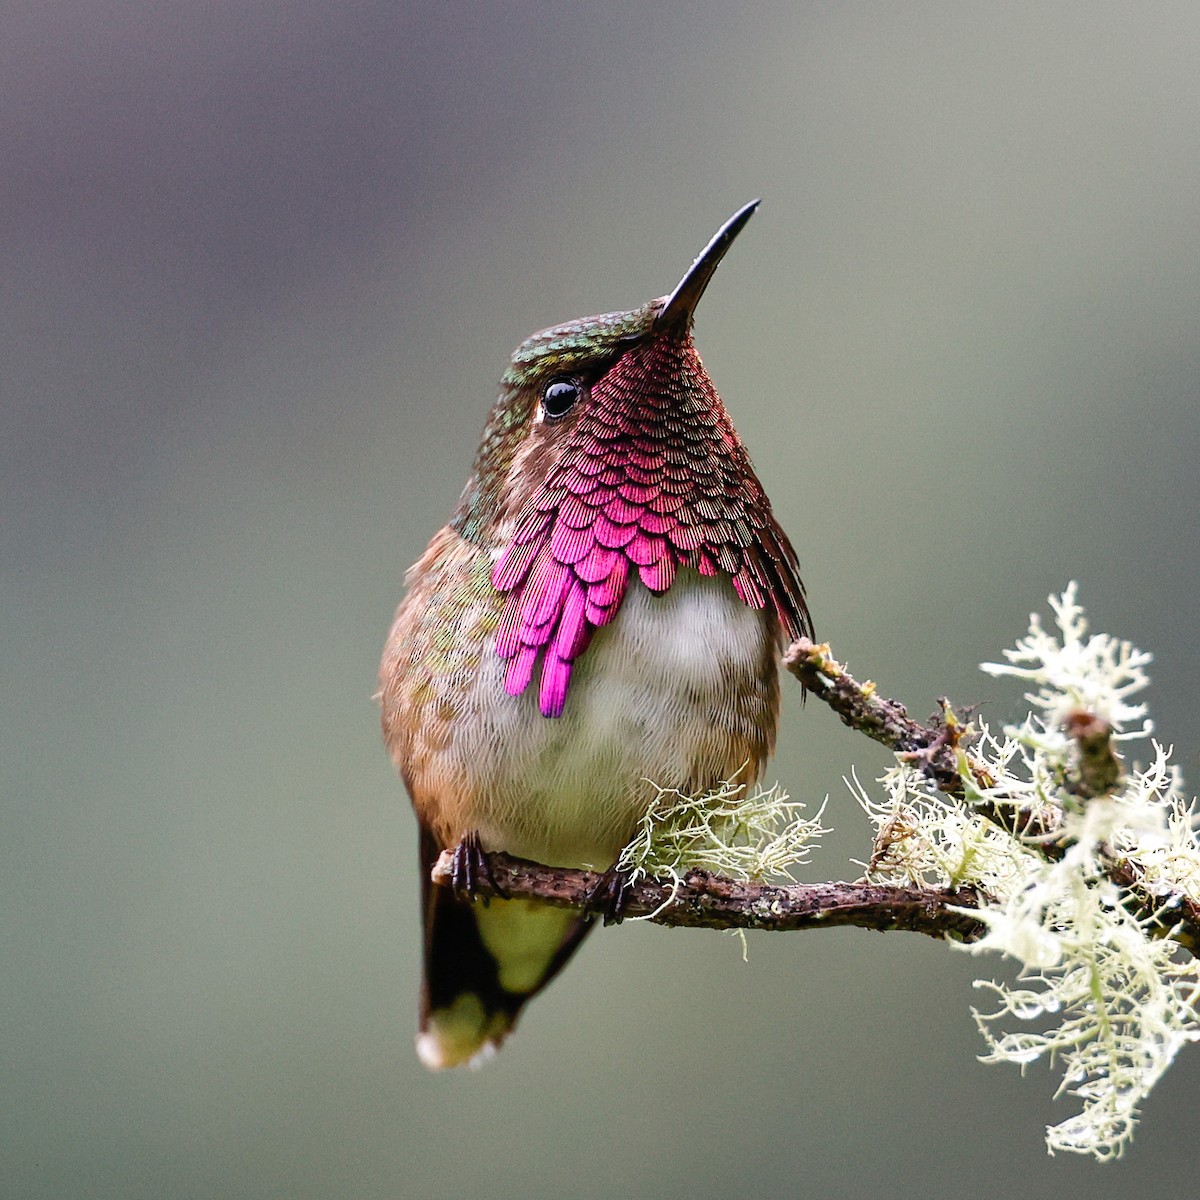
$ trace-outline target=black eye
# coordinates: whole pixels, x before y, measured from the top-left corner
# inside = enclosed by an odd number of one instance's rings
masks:
[[[581,395],[580,387],[574,380],[567,378],[555,378],[547,384],[543,394],[542,405],[543,412],[548,419],[557,419],[569,412]]]

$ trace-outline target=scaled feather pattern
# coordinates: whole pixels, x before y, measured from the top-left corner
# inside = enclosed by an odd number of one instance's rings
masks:
[[[633,575],[654,594],[666,592],[684,565],[708,576],[727,575],[742,602],[755,609],[773,604],[787,640],[812,632],[794,551],[774,517],[745,451],[689,337],[651,339],[625,353],[580,403],[559,458],[517,517],[513,538],[493,569],[492,584],[508,597],[497,633],[496,650],[507,663],[505,690],[517,696],[530,684],[541,655],[539,706],[545,717],[562,715],[574,662],[585,652],[594,630],[614,620]]]

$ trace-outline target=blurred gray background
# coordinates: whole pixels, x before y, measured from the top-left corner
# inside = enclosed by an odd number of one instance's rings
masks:
[[[1006,972],[910,936],[845,932],[751,937],[748,966],[733,938],[634,925],[598,934],[485,1072],[429,1077],[412,1056],[418,960],[414,821],[380,744],[371,696],[378,652],[407,567],[454,504],[510,348],[537,327],[664,294],[725,216],[754,195],[765,199],[701,306],[697,341],[800,554],[820,637],[922,717],[944,693],[999,722],[1018,711],[1018,688],[977,673],[1071,577],[1098,626],[1155,651],[1153,714],[1195,784],[1200,737],[1195,720],[1200,243],[1200,12],[1194,4],[485,4],[79,0],[7,6],[0,17],[3,591],[0,1191],[15,1197],[739,1196],[1193,1197],[1200,1051],[1185,1052],[1149,1104],[1133,1151],[1114,1167],[1045,1156],[1042,1127],[1072,1112],[1049,1072],[979,1065],[972,974]],[[790,687],[775,775],[838,827],[807,877],[852,878],[868,829],[840,780],[854,763],[867,779],[888,760]]]

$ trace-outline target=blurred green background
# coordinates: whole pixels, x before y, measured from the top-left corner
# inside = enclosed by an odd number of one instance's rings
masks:
[[[1186,1051],[1152,1099],[1132,1152],[1114,1167],[1045,1156],[1042,1127],[1072,1112],[1047,1071],[982,1066],[970,1011],[973,971],[1005,972],[911,936],[846,932],[751,937],[748,966],[729,937],[632,925],[598,934],[486,1071],[431,1078],[412,1056],[418,960],[414,821],[381,747],[371,695],[378,652],[407,567],[454,504],[510,348],[537,327],[664,294],[728,213],[756,194],[765,200],[700,307],[697,341],[800,555],[820,637],[920,716],[944,693],[999,722],[1017,711],[1017,689],[974,669],[1014,640],[1046,595],[1076,577],[1095,624],[1156,652],[1153,714],[1195,784],[1200,737],[1195,720],[1200,243],[1200,8],[1173,4],[485,4],[77,0],[8,6],[0,17],[3,580],[0,1190],[13,1197],[806,1196],[1000,1197],[1194,1196],[1200,1050]],[[887,760],[791,687],[773,773],[837,825],[807,877],[852,878],[868,833],[840,778],[854,763],[867,779]]]

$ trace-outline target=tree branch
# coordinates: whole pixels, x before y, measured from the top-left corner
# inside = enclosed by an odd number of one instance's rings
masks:
[[[668,882],[647,879],[631,886],[624,916],[642,917],[664,926],[719,929],[791,930],[851,926],[882,931],[907,930],[938,938],[949,936],[965,942],[975,941],[984,933],[982,922],[958,908],[971,909],[978,905],[978,896],[970,889],[911,888],[839,882],[782,886],[734,881],[695,870],[677,888]],[[476,896],[534,899],[559,907],[583,909],[602,876],[595,872],[566,868],[552,868],[495,852],[485,854],[489,870],[480,871],[475,886]],[[445,885],[451,882],[453,850],[446,850],[434,866],[432,881]]]
[[[694,870],[679,884],[646,878],[628,889],[623,915],[648,919],[660,925],[722,929],[792,930],[849,926],[878,930],[905,930],[972,943],[984,935],[985,925],[968,911],[978,907],[982,898],[973,890],[836,882],[782,886],[737,881]],[[860,684],[832,656],[828,647],[801,638],[788,649],[783,662],[811,694],[829,706],[847,724],[919,766],[935,786],[1048,858],[1062,858],[1069,845],[1058,821],[979,798],[967,804],[964,771],[984,793],[996,784],[984,765],[967,753],[973,732],[960,724],[945,698],[941,700],[942,716],[927,726],[910,718],[902,703],[879,696],[873,683]],[[534,899],[553,905],[584,910],[602,877],[590,871],[548,867],[495,852],[484,855],[489,870],[478,871],[473,892],[485,901],[492,896]],[[1155,936],[1170,937],[1194,955],[1200,955],[1200,905],[1183,895],[1159,896],[1146,887],[1135,862],[1113,856],[1104,865],[1108,877],[1123,890],[1128,906]],[[1109,725],[1084,710],[1069,718],[1066,731],[1077,741],[1077,766],[1067,788],[1084,803],[1118,788],[1124,769],[1114,750]],[[444,852],[432,871],[434,883],[450,886],[452,851]]]
[[[983,765],[964,752],[968,732],[959,725],[945,699],[941,699],[942,722],[927,727],[909,717],[903,704],[879,696],[873,683],[860,684],[832,657],[829,647],[801,638],[790,646],[784,657],[785,665],[811,693],[835,711],[844,723],[916,763],[942,792],[963,799],[965,790],[959,767],[960,754],[978,786],[985,791],[995,783]],[[1105,864],[1108,877],[1126,893],[1132,911],[1156,937],[1171,937],[1195,956],[1200,956],[1200,905],[1185,895],[1159,895],[1144,887],[1140,870],[1131,860],[1110,856]],[[1112,730],[1105,721],[1084,710],[1077,710],[1068,717],[1066,731],[1075,740],[1078,753],[1074,777],[1067,788],[1084,802],[1115,791],[1123,777],[1123,766],[1112,745]],[[1056,827],[1029,812],[979,800],[969,808],[1049,858],[1061,858],[1069,846]]]

